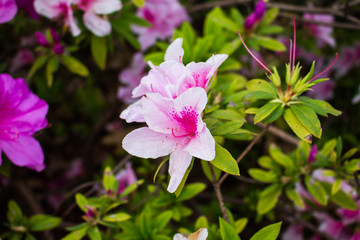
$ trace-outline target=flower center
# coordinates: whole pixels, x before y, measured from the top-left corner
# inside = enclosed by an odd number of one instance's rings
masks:
[[[175,121],[176,120],[179,124],[180,126],[179,130],[178,128],[172,128],[172,133],[174,137],[179,137],[177,138],[184,137],[193,136],[197,134],[197,128],[198,118],[199,114],[190,106],[191,107],[184,107],[180,114],[179,114],[174,111],[171,114],[171,115]]]

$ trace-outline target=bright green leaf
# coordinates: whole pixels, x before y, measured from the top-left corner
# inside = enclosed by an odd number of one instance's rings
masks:
[[[220,233],[222,240],[240,240],[240,238],[237,233],[235,228],[230,224],[223,219],[221,218],[219,218],[220,229]]]
[[[215,157],[210,163],[221,170],[230,174],[235,175],[240,175],[239,169],[238,165],[236,161],[228,151],[220,145],[216,143],[215,142],[215,146],[216,156]]]
[[[60,219],[62,218],[54,217],[49,215],[45,215],[40,214],[36,215],[35,215],[30,218],[28,223],[31,231],[42,231],[54,228],[60,224],[62,220]]]
[[[114,213],[116,214],[111,214],[104,217],[103,220],[103,221],[110,222],[120,222],[125,221],[131,218],[131,216],[126,213]]]
[[[279,196],[281,195],[282,189],[283,186],[279,184],[273,184],[263,190],[260,195],[259,201],[257,205],[257,212],[261,215],[265,214],[273,208],[274,208],[276,204],[278,201]]]
[[[194,197],[200,193],[205,190],[206,186],[204,183],[190,183],[185,186],[181,194],[178,196],[177,200],[179,201],[183,201],[188,200]]]
[[[99,230],[97,226],[92,226],[94,227],[89,228],[88,235],[89,236],[91,240],[100,240],[102,239],[100,230]]]
[[[316,137],[320,138],[321,136],[322,131],[320,122],[314,110],[313,110],[305,105],[301,104],[298,104],[294,105],[290,105],[290,108],[296,117],[309,132]]]
[[[302,140],[306,141],[310,143],[312,142],[312,134],[304,127],[291,110],[289,108],[284,111],[284,118],[287,123],[297,136]]]
[[[77,59],[69,55],[61,55],[60,58],[65,67],[71,72],[80,76],[87,77],[89,74],[89,72],[86,66]]]
[[[253,235],[250,239],[251,240],[276,240],[280,232],[282,222],[277,222],[279,223],[272,224],[263,228]]]
[[[94,59],[96,63],[101,70],[104,70],[106,65],[107,51],[107,42],[106,37],[99,37],[95,35],[92,35],[91,38],[91,52]]]

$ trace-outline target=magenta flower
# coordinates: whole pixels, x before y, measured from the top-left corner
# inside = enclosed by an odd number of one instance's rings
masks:
[[[147,0],[144,7],[138,9],[137,15],[140,17],[145,19],[153,25],[150,28],[135,26],[132,27],[133,31],[139,35],[139,40],[142,50],[145,50],[156,42],[157,38],[163,40],[172,36],[174,30],[183,22],[189,19],[185,9],[177,0]]]
[[[182,39],[180,38],[174,41],[168,48],[165,54],[165,62],[161,63],[160,66],[152,66],[152,69],[147,76],[143,77],[139,85],[133,90],[132,95],[133,98],[138,98],[143,96],[148,93],[158,93],[165,98],[174,99],[187,90],[187,89],[195,87],[200,87],[205,90],[208,88],[209,82],[221,64],[226,60],[227,56],[226,54],[218,54],[211,57],[205,62],[196,63],[192,62],[185,66],[182,62],[184,51],[182,48]],[[137,122],[145,122],[141,114],[141,108],[139,102],[135,102],[121,113],[120,117],[128,122],[136,121]]]
[[[323,48],[326,44],[332,46],[330,47],[335,47],[335,40],[332,35],[333,29],[332,27],[328,26],[324,26],[316,24],[307,24],[309,23],[305,24],[304,25],[309,28],[313,36],[316,38],[318,47]],[[315,14],[305,13],[304,15],[304,19],[321,22],[329,23],[333,23],[334,19],[332,15],[324,14]]]
[[[141,77],[142,78],[145,74],[145,72],[146,64],[143,59],[143,55],[140,53],[138,53],[133,56],[132,62],[130,67],[122,71],[119,75],[119,80],[123,83],[127,85],[119,87],[117,96],[120,99],[124,102],[128,104],[132,103],[136,101],[132,96],[132,92],[135,87],[140,84]]]
[[[76,0],[72,3],[77,3],[79,8],[86,12],[83,15],[84,24],[92,33],[100,37],[105,36],[111,33],[111,25],[105,16],[101,17],[97,15],[107,15],[120,10],[122,7],[120,0]]]
[[[35,0],[34,2],[34,6],[37,13],[46,17],[50,19],[61,19],[64,23],[65,25],[69,27],[71,32],[73,36],[77,36],[80,34],[80,30],[77,24],[76,20],[73,15],[73,10],[71,6],[72,1],[70,0]]]
[[[316,155],[318,154],[318,150],[316,144],[314,144],[313,147],[312,147],[308,157],[308,163],[311,163],[315,161],[316,159]]]
[[[126,169],[121,170],[115,177],[119,182],[119,185],[117,194],[119,195],[124,191],[126,187],[137,181],[137,178],[134,171],[131,166],[131,164],[129,161],[126,165]]]
[[[31,17],[32,18],[37,20],[41,18],[35,10],[34,5],[34,0],[16,0],[16,3],[18,7],[23,9],[25,13]]]
[[[46,102],[40,99],[29,90],[24,79],[13,79],[9,74],[0,74],[0,153],[2,150],[15,165],[28,167],[29,168],[38,171],[45,169],[43,152],[39,143],[34,139],[33,134],[47,126],[47,121],[45,117],[48,110],[48,106]],[[0,156],[0,165],[1,163],[1,154]]]
[[[210,162],[215,156],[215,142],[210,132],[201,118],[201,113],[204,109],[207,101],[207,94],[203,88],[195,87],[187,90],[175,99],[170,99],[162,96],[158,93],[148,93],[141,100],[142,110],[142,114],[148,127],[143,127],[135,130],[126,135],[123,141],[123,148],[131,154],[138,157],[147,158],[156,158],[170,154],[169,173],[171,178],[168,187],[168,192],[174,192],[178,187],[184,175],[192,160],[193,156]]]
[[[252,29],[255,24],[256,23],[262,20],[263,17],[266,11],[266,3],[262,0],[260,0],[255,6],[254,12],[252,13],[246,18],[245,23],[245,28],[248,29]]]
[[[60,43],[60,37],[56,31],[54,29],[50,28],[51,35],[51,39],[50,43],[44,34],[40,32],[36,32],[35,34],[37,42],[42,46],[46,48],[50,48],[56,55],[60,55],[64,53],[65,49],[65,47],[61,44]]]
[[[316,212],[315,211],[314,216],[320,223],[319,227],[319,231],[324,233],[330,236],[335,239],[343,239],[341,236],[346,233],[343,232],[344,228],[344,226],[342,222],[334,219],[325,213]]]
[[[15,2],[15,0],[0,0],[0,24],[3,23],[7,22],[13,19],[17,12],[17,6]]]

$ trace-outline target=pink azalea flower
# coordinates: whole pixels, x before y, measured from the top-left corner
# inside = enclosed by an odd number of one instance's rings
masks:
[[[126,169],[121,170],[115,177],[119,182],[118,192],[118,196],[119,195],[124,191],[126,187],[137,181],[137,178],[134,171],[131,166],[131,164],[129,161],[126,165]]]
[[[15,0],[0,0],[0,24],[3,23],[7,22],[13,19],[17,12],[17,6],[15,2]]]
[[[73,36],[78,36],[81,32],[73,15],[73,10],[71,6],[72,1],[70,0],[35,0],[34,2],[34,6],[37,13],[46,17],[50,19],[61,19],[63,20],[65,25],[69,27],[71,32]]]
[[[341,218],[344,225],[348,225],[356,222],[359,223],[360,223],[360,210],[351,210],[343,208],[339,208],[338,210],[337,208],[337,213]],[[360,206],[360,201],[357,201],[357,204],[359,208]]]
[[[335,47],[335,40],[332,35],[333,29],[332,27],[328,26],[324,26],[316,24],[307,24],[309,23],[305,24],[304,25],[309,28],[313,36],[316,38],[318,47],[323,47],[327,44],[331,46],[331,47]],[[305,13],[304,15],[304,19],[321,22],[329,23],[333,23],[334,19],[332,15],[324,14],[315,14]]]
[[[40,99],[29,90],[24,80],[25,79],[13,79],[9,74],[0,74],[0,153],[2,150],[15,165],[24,166],[37,171],[45,169],[43,152],[39,143],[34,139],[33,134],[47,126],[47,121],[45,118],[49,107],[45,101]],[[1,163],[1,154],[0,156],[0,165]]]
[[[348,73],[350,69],[354,67],[357,59],[359,58],[357,55],[356,48],[354,47],[343,47],[340,49],[338,62],[339,63],[334,66],[336,70],[336,77],[340,77],[344,76]]]
[[[31,64],[34,60],[34,58],[33,54],[30,50],[26,49],[20,49],[16,54],[12,60],[10,65],[9,72],[12,73],[13,73],[25,66]]]
[[[16,3],[18,7],[23,9],[27,15],[28,15],[32,18],[37,20],[41,18],[35,10],[34,5],[34,0],[16,0]]]
[[[356,231],[350,240],[360,240],[360,235],[359,231]]]
[[[263,17],[266,11],[266,3],[262,0],[260,0],[255,6],[254,12],[252,13],[246,18],[245,23],[245,28],[248,29],[252,29],[255,24],[256,23],[262,20]]]
[[[120,10],[122,7],[120,0],[77,0],[72,2],[78,2],[78,7],[85,12],[83,16],[84,24],[91,32],[100,37],[105,36],[111,33],[111,25],[105,16],[103,18],[97,15],[107,15]]]
[[[316,144],[314,144],[313,147],[312,147],[308,157],[308,163],[311,163],[315,161],[316,159],[316,155],[318,154],[318,150]]]
[[[341,236],[344,234],[342,232],[344,228],[344,226],[342,222],[334,219],[326,214],[324,213],[316,212],[315,211],[314,216],[320,223],[319,227],[319,231],[325,233],[335,239],[343,239],[339,236]]]
[[[182,48],[182,39],[180,38],[174,41],[168,48],[165,55],[164,62],[158,66],[152,66],[152,69],[147,76],[143,77],[139,85],[133,90],[132,95],[133,98],[138,98],[143,96],[148,93],[158,93],[162,96],[170,99],[174,99],[187,90],[187,89],[195,87],[200,87],[206,90],[211,79],[221,64],[226,60],[227,56],[226,54],[220,54],[210,57],[205,63],[203,62],[196,63],[192,62],[185,66],[182,62],[184,51]],[[145,122],[141,115],[141,108],[138,102],[135,102],[121,113],[120,117],[128,122],[136,121],[137,122]]]
[[[304,227],[301,225],[291,224],[283,234],[281,240],[303,240],[303,236]]]
[[[134,55],[134,56],[130,67],[122,71],[119,75],[119,79],[121,82],[126,84],[128,86],[123,86],[119,87],[117,97],[123,101],[128,104],[132,103],[136,101],[132,96],[132,92],[135,87],[140,84],[141,77],[142,78],[145,74],[145,72],[146,64],[143,59],[143,55],[140,53],[138,53]]]
[[[132,155],[144,158],[156,158],[170,154],[169,173],[171,178],[168,187],[168,192],[174,192],[178,187],[181,182],[186,170],[190,165],[193,156],[210,162],[215,156],[215,142],[210,132],[201,118],[201,113],[205,108],[207,100],[207,94],[203,88],[195,87],[187,90],[175,99],[166,98],[157,93],[149,93],[141,99],[142,110],[142,114],[148,127],[143,127],[135,130],[126,135],[123,141],[123,148]]]
[[[135,33],[139,34],[139,40],[142,50],[145,50],[156,42],[157,38],[163,40],[172,36],[174,30],[183,22],[189,19],[185,9],[177,0],[147,0],[144,7],[138,9],[137,15],[140,17],[145,19],[153,25],[149,28],[137,26],[133,26],[132,28]]]

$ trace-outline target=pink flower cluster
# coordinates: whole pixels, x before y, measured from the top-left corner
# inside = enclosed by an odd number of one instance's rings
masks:
[[[221,64],[227,58],[227,54],[222,54],[214,55],[205,62],[194,63],[193,61],[185,66],[182,62],[184,51],[182,48],[182,39],[176,39],[168,48],[165,55],[165,61],[158,66],[154,66],[150,63],[151,69],[148,75],[144,76],[141,80],[140,84],[133,90],[132,94],[134,98],[142,97],[141,99],[132,104],[121,113],[120,117],[124,119],[128,122],[143,122],[147,124],[147,127],[142,127],[131,132],[123,139],[123,148],[131,154],[143,158],[156,158],[170,154],[169,173],[171,177],[168,188],[168,192],[174,192],[178,187],[181,182],[184,175],[192,160],[193,156],[210,162],[215,156],[215,141],[205,124],[202,120],[201,115],[207,103],[207,89],[210,81]]]
[[[138,9],[137,15],[142,18],[146,19],[152,26],[150,28],[135,26],[132,27],[133,31],[139,35],[139,40],[142,50],[144,50],[153,45],[156,41],[156,39],[161,39],[163,40],[172,36],[174,29],[180,25],[183,21],[190,20],[183,6],[176,0],[147,0],[144,7]]]
[[[2,150],[15,165],[28,167],[37,171],[41,171],[45,168],[44,161],[44,155],[39,142],[34,139],[33,134],[47,126],[47,121],[45,117],[48,110],[48,106],[46,102],[40,99],[29,90],[24,79],[13,79],[9,74],[0,74],[0,165],[1,163],[1,152]]]
[[[34,4],[36,12],[50,19],[59,19],[63,21],[65,25],[69,27],[71,32],[74,36],[78,36],[81,31],[78,26],[75,18],[73,14],[73,5],[77,5],[78,8],[84,11],[83,19],[85,27],[89,29],[92,33],[98,36],[105,36],[111,33],[111,24],[104,15],[107,15],[120,10],[122,7],[120,0],[35,0]]]

